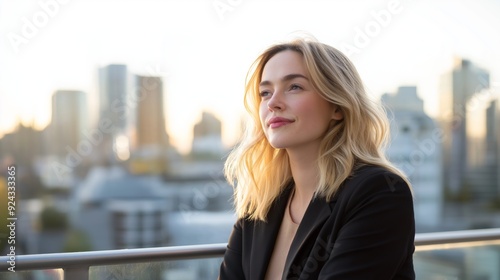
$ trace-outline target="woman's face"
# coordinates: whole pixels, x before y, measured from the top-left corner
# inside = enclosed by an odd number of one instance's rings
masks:
[[[260,109],[260,119],[263,130],[269,143],[275,148],[291,150],[303,149],[313,151],[318,149],[321,139],[327,130],[331,120],[342,120],[342,115],[336,106],[322,98],[313,88],[301,54],[290,49],[276,54],[267,62],[263,70],[262,77],[259,89],[261,98]]]

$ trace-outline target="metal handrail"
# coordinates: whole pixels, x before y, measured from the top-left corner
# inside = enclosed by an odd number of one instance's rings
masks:
[[[211,244],[161,247],[147,248],[125,249],[77,252],[22,255],[16,256],[16,271],[29,270],[51,269],[78,266],[92,266],[156,261],[162,261],[203,258],[223,257],[226,247],[226,243],[220,243],[218,244]],[[9,266],[9,257],[3,256],[0,259],[0,272],[6,271]]]
[[[417,233],[415,237],[415,247],[430,245],[451,244],[472,242],[485,241],[489,241],[500,240],[500,228],[493,228],[491,229],[482,229],[470,230],[454,231],[450,231],[427,233]]]
[[[222,257],[226,248],[226,243],[218,243],[216,244],[211,244],[180,246],[113,250],[94,251],[67,253],[36,254],[32,255],[20,255],[16,256],[16,271],[31,270],[37,270],[62,268],[69,272],[73,269],[87,269],[91,266],[96,266],[117,264],[175,260]],[[428,233],[417,233],[415,237],[415,247],[442,244],[452,244],[468,242],[487,241],[500,241],[500,228],[493,229],[485,229]],[[6,271],[9,266],[8,262],[10,257],[3,255],[0,259],[0,272]]]

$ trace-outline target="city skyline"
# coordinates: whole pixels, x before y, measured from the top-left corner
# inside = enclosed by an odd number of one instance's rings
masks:
[[[52,94],[58,90],[79,90],[87,94],[92,124],[97,120],[98,80],[98,69],[109,64],[127,64],[135,75],[162,76],[164,85],[164,107],[167,131],[174,145],[182,152],[189,152],[193,128],[204,110],[213,113],[223,122],[223,140],[226,145],[233,143],[239,135],[237,131],[243,111],[242,100],[245,74],[254,58],[268,45],[294,36],[294,31],[303,30],[346,52],[358,68],[369,94],[376,100],[384,93],[393,91],[400,85],[416,85],[427,114],[437,117],[440,76],[452,69],[455,57],[462,57],[491,73],[491,92],[498,95],[500,67],[495,61],[500,61],[500,38],[494,36],[500,28],[500,19],[496,18],[500,4],[493,1],[482,1],[471,3],[447,1],[368,1],[352,3],[345,1],[284,2],[280,1],[232,1],[230,7],[227,1],[204,1],[185,3],[178,1],[121,1],[85,2],[48,0],[35,3],[0,1],[0,30],[5,35],[0,44],[0,137],[14,129],[19,120],[25,124],[34,123],[36,129],[43,129],[50,121],[50,104]],[[27,42],[15,40],[29,24],[42,23],[44,11],[48,16],[46,23],[34,26],[37,30]],[[119,14],[115,9],[120,2]]]

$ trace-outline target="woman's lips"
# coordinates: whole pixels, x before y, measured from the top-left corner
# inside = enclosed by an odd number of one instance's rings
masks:
[[[268,126],[271,128],[278,128],[294,122],[295,121],[290,119],[279,117],[272,117],[268,122]]]

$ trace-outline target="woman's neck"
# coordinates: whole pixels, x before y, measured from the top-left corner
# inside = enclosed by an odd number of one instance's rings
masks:
[[[300,155],[293,153],[289,153],[289,157],[292,176],[295,184],[295,194],[292,203],[296,208],[305,210],[309,204],[317,188],[317,185],[319,181],[319,171],[316,153],[309,153]]]

